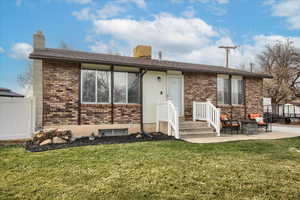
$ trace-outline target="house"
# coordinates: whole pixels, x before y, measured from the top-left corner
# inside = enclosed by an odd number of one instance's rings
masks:
[[[151,46],[138,46],[134,49],[132,57],[84,52],[79,51],[45,48],[45,39],[42,32],[38,31],[33,37],[34,50],[29,56],[33,61],[33,93],[36,104],[36,127],[65,127],[69,128],[78,135],[96,132],[100,129],[114,129],[118,131],[126,130],[130,133],[142,131],[155,131],[157,114],[157,105],[170,99],[173,103],[179,116],[183,120],[192,120],[192,101],[205,102],[210,99],[213,105],[221,109],[221,113],[228,113],[235,119],[245,119],[249,113],[262,113],[263,79],[272,77],[270,75],[254,73],[230,68],[215,66],[151,59]]]
[[[0,87],[0,98],[3,98],[12,97],[10,98],[14,97],[19,98],[23,98],[24,96],[20,94],[14,92],[9,89]]]

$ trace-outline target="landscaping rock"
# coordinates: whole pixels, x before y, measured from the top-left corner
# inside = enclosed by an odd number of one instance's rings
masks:
[[[55,149],[59,149],[78,146],[94,145],[111,144],[123,143],[142,142],[149,141],[170,140],[175,140],[175,138],[164,134],[159,133],[154,136],[150,137],[150,133],[149,136],[140,134],[138,134],[142,136],[141,138],[137,138],[137,134],[132,134],[124,136],[113,136],[97,137],[92,141],[87,137],[78,138],[74,140],[71,139],[71,141],[66,143],[56,144],[50,142],[49,145],[44,145],[42,146],[33,142],[32,140],[25,143],[25,149],[32,152],[37,152],[51,150]]]
[[[32,140],[33,143],[36,144],[40,145],[42,143],[46,140],[50,139],[51,141],[55,140],[54,143],[63,143],[70,142],[72,138],[72,134],[70,130],[58,129],[46,129],[44,130],[43,130],[36,132]]]
[[[57,137],[54,137],[53,139],[53,143],[58,144],[67,143],[67,140]]]
[[[45,140],[39,144],[40,146],[47,145],[52,143],[52,140],[51,139],[47,139]]]

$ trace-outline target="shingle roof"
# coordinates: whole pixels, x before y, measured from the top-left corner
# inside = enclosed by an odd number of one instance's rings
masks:
[[[4,97],[24,97],[23,95],[13,92],[10,90],[9,89],[0,87],[0,98],[1,96]]]
[[[207,65],[201,64],[196,64],[172,61],[132,57],[115,55],[94,53],[85,52],[69,50],[57,49],[46,48],[42,49],[35,49],[33,53],[30,54],[29,58],[34,59],[50,59],[70,61],[85,62],[89,63],[110,64],[136,67],[144,69],[159,70],[176,70],[186,72],[197,72],[219,74],[225,74],[240,75],[248,77],[272,78],[272,76],[265,74],[254,73],[246,71],[229,68],[218,66]]]

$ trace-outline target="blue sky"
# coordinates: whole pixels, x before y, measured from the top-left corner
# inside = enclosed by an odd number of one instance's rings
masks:
[[[0,0],[0,87],[7,87],[19,92],[23,91],[16,81],[18,75],[24,71],[30,61],[27,57],[32,50],[32,34],[38,30],[42,30],[46,38],[46,47],[57,49],[62,41],[74,50],[78,50],[126,55],[131,55],[131,51],[134,46],[140,44],[152,45],[153,51],[153,57],[157,57],[157,52],[162,50],[164,59],[218,65],[224,65],[224,50],[218,49],[218,45],[239,45],[238,49],[231,52],[230,62],[233,67],[238,67],[243,64],[248,66],[250,62],[255,62],[255,55],[263,50],[265,45],[288,38],[294,41],[295,47],[300,47],[300,0],[294,0],[113,0],[109,1],[101,0]]]

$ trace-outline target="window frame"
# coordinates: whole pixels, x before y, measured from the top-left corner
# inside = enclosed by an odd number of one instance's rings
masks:
[[[105,70],[89,69],[81,69],[80,79],[81,83],[80,87],[82,88],[80,88],[81,102],[79,103],[84,104],[110,104],[111,102],[111,73],[108,74],[110,74],[109,85],[109,101],[107,102],[100,102],[96,101],[98,100],[97,94],[98,96],[98,77],[97,75],[98,71],[110,72],[109,70]],[[83,80],[82,75],[84,72],[85,71],[94,71],[95,73],[95,102],[91,102],[83,101]]]
[[[232,75],[218,74],[217,77],[217,104],[223,106],[245,106],[245,80],[243,76],[236,76]],[[219,78],[226,79],[230,80],[229,81],[229,93],[230,91],[229,98],[229,104],[219,103],[218,101],[219,95],[218,80]],[[234,80],[240,80],[242,81],[243,103],[241,104],[234,104],[232,103],[233,98],[233,94],[232,81]],[[237,88],[239,88],[238,86],[237,84]],[[225,92],[224,90],[223,92]]]
[[[132,71],[122,71],[116,70],[118,71],[113,71],[102,69],[101,70],[95,69],[88,69],[82,68],[80,71],[80,103],[83,104],[112,104],[112,103],[116,105],[137,104],[141,104],[140,99],[140,75],[138,72]],[[96,78],[95,79],[95,102],[91,102],[83,101],[83,75],[84,71],[94,71],[96,74],[95,73]],[[114,83],[112,83],[112,75],[114,73],[124,73],[125,75],[125,80],[126,98],[126,102],[112,102],[112,95],[114,95]],[[101,72],[109,72],[110,76],[109,83],[109,101],[107,102],[100,102],[96,101],[98,100],[97,94],[98,96],[98,78],[97,73],[100,71]],[[129,103],[128,100],[128,73],[131,73],[138,74],[138,102],[134,103]],[[113,81],[115,81],[115,77],[114,75],[114,79]],[[112,88],[113,85],[113,90]]]
[[[230,83],[231,85],[231,79],[229,75],[218,74],[217,77],[217,86],[216,84],[217,90],[217,104],[220,105],[231,105],[231,88]],[[225,101],[226,96],[225,93],[225,88],[223,89],[224,95],[223,93],[224,97],[224,103],[220,103],[218,102],[219,94],[219,90],[218,83],[219,83],[218,79],[221,78],[225,81],[223,81],[224,85],[226,82],[225,80],[228,80],[229,84],[228,87],[229,97],[228,95],[229,99],[229,104],[226,104]],[[222,86],[225,87],[225,85]]]

